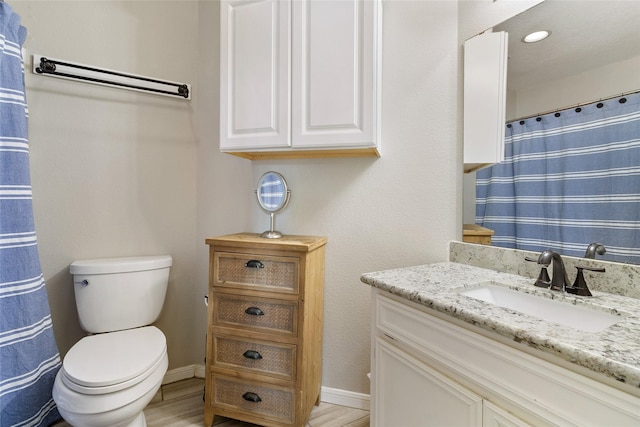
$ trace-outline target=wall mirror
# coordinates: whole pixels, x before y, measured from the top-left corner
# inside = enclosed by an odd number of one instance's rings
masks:
[[[640,90],[640,2],[630,1],[575,1],[547,0],[494,27],[494,31],[509,31],[507,94],[507,121],[541,114],[626,93]],[[464,174],[463,207],[463,223],[475,223],[475,173]],[[551,36],[543,42],[526,45],[520,41],[529,31],[543,29],[551,31]],[[616,241],[607,243],[614,246]]]
[[[275,230],[275,215],[285,209],[290,199],[291,192],[288,188],[286,181],[282,175],[273,171],[269,171],[262,175],[258,182],[257,187],[255,191],[258,203],[263,211],[270,215],[270,229],[262,233],[260,237],[273,239],[282,237],[282,233]]]

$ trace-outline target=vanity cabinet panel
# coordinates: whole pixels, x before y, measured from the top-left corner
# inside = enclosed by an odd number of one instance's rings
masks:
[[[483,427],[530,427],[530,424],[528,424],[488,401],[483,401]]]
[[[211,426],[215,416],[218,415],[267,426],[304,426],[313,406],[319,404],[320,398],[322,355],[322,336],[325,238],[310,236],[285,236],[279,239],[266,239],[251,233],[239,233],[205,240],[210,248],[210,263],[205,405],[205,426]]]
[[[482,398],[466,389],[384,340],[378,338],[375,342],[375,390],[371,407],[375,414],[375,425],[380,426],[482,426]]]
[[[379,143],[380,45],[381,0],[261,0],[257,2],[223,0],[221,4],[221,116],[220,151],[251,159],[313,157],[377,156]]]
[[[464,45],[464,120],[463,128],[464,136],[464,171],[468,172],[503,161],[505,154],[505,126],[506,104],[507,63],[508,35],[505,31],[481,34],[466,41]]]
[[[410,356],[404,361],[415,363],[414,369],[422,369],[426,366],[483,399],[484,426],[515,425],[555,426],[562,425],[591,426],[640,426],[640,399],[608,385],[564,368],[560,359],[557,364],[525,352],[485,335],[482,331],[475,332],[471,326],[423,306],[372,287],[372,401],[377,403],[372,410],[372,426],[383,426],[378,417],[386,412],[392,400],[380,399],[377,395],[385,384],[377,384],[388,377],[385,369],[397,370],[397,363],[381,353],[378,342],[383,341],[387,345]],[[433,392],[446,395],[450,393],[448,387]],[[406,410],[422,411],[420,404]]]

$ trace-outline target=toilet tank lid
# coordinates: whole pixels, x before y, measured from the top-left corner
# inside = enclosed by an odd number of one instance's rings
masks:
[[[81,274],[103,274],[142,271],[171,267],[172,263],[172,257],[168,255],[163,255],[159,256],[152,256],[130,257],[115,258],[91,259],[74,261],[70,266],[70,272],[72,275]]]

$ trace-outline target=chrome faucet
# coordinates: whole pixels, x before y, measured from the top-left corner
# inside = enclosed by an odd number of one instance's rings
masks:
[[[563,260],[560,254],[554,251],[548,250],[544,250],[539,256],[537,260],[538,264],[547,267],[552,263],[552,278],[550,282],[550,289],[560,291],[564,291],[571,286],[566,271]]]

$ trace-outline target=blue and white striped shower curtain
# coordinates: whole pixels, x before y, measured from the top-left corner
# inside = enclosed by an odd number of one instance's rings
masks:
[[[55,376],[60,366],[60,359],[53,332],[47,294],[39,260],[32,208],[27,131],[27,108],[25,94],[23,62],[21,48],[26,36],[26,29],[20,25],[20,18],[7,3],[0,3],[0,426],[48,426],[60,418],[51,392]]]
[[[506,157],[504,162],[478,172],[476,182],[476,223],[494,230],[493,245],[504,247],[536,251],[552,249],[571,256],[583,256],[589,243],[602,242],[608,251],[603,259],[612,261],[640,263],[640,93],[636,93],[506,124]]]

